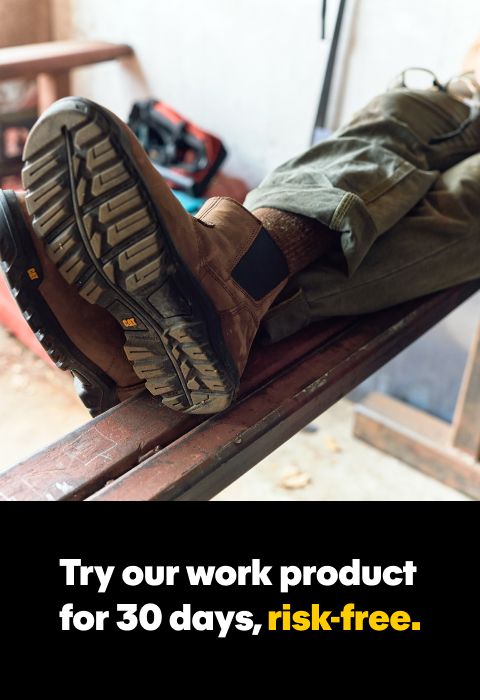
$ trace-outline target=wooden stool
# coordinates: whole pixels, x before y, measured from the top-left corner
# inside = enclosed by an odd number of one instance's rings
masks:
[[[78,67],[121,58],[133,54],[133,50],[128,45],[94,41],[65,41],[32,44],[0,49],[0,81],[22,78],[36,78],[38,97],[38,114],[56,100],[71,94],[70,81],[70,74],[73,69]],[[6,282],[0,275],[0,323],[13,333],[28,347],[51,365],[51,361],[27,324],[12,298]],[[8,115],[8,123],[18,126],[31,126],[35,120],[35,116],[30,110],[18,115]],[[22,161],[19,157],[16,162],[0,163],[0,178],[10,175],[19,175]],[[2,130],[4,126],[0,115],[0,138],[3,138]]]
[[[0,49],[0,80],[5,80],[23,78],[36,78],[38,93],[38,108],[39,114],[56,100],[71,94],[70,87],[70,76],[71,70],[78,67],[117,59],[134,54],[132,48],[127,45],[96,41],[60,41],[10,47]]]

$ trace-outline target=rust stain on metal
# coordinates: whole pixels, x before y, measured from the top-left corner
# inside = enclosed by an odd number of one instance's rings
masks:
[[[244,470],[267,454],[272,447],[275,430],[285,435],[299,429],[300,421],[319,414],[439,320],[480,287],[480,281],[468,284],[368,316],[346,319],[332,319],[309,327],[291,338],[271,346],[254,350],[240,388],[241,400],[220,416],[202,419],[176,414],[162,407],[148,395],[129,400],[33,457],[0,474],[0,498],[23,500],[38,498],[85,498],[113,479],[113,483],[102,490],[102,497],[121,499],[177,497],[182,490],[189,492],[192,483],[208,482],[208,475],[230,459],[245,459]],[[56,483],[72,485],[75,491],[62,493],[53,487]],[[215,486],[222,481],[216,475]],[[228,483],[228,472],[223,477]]]

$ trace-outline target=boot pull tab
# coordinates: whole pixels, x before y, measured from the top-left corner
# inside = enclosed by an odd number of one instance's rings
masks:
[[[215,224],[207,218],[212,209],[217,205],[221,198],[217,196],[209,199],[205,202],[201,208],[193,218],[201,224],[208,228],[214,228]]]

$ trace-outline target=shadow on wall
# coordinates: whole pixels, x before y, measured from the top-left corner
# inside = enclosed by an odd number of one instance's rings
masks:
[[[480,292],[444,320],[362,384],[350,394],[349,398],[359,402],[368,392],[377,391],[386,393],[445,420],[451,421],[468,353],[469,344],[473,337],[480,314]]]

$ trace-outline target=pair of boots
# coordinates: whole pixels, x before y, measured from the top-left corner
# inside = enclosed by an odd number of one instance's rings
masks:
[[[270,210],[257,211],[259,219],[230,198],[210,198],[195,218],[184,211],[127,126],[107,110],[83,98],[65,98],[48,109],[33,127],[25,147],[22,177],[26,195],[6,191],[0,193],[0,256],[4,270],[23,314],[44,347],[59,367],[72,370],[80,397],[94,416],[146,387],[169,408],[190,413],[204,414],[222,411],[234,399],[259,323],[291,275],[318,256],[322,243],[314,228],[292,229],[290,216]],[[274,222],[266,227],[260,220]]]

